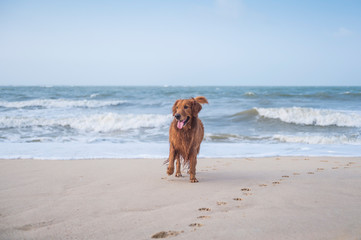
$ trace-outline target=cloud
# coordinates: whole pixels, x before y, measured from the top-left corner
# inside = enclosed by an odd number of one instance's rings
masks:
[[[241,1],[237,0],[216,0],[215,3],[216,10],[217,14],[222,16],[225,17],[233,19],[238,19],[240,16],[242,12],[243,8]]]
[[[343,27],[340,27],[335,33],[334,31],[334,36],[337,37],[348,37],[353,35],[353,32],[350,30]]]

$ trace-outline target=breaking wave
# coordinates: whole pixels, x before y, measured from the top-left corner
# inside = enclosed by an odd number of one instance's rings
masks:
[[[327,126],[350,127],[361,127],[361,117],[360,113],[352,112],[341,111],[321,109],[308,108],[296,107],[290,108],[254,108],[257,112],[260,117],[272,119],[277,119],[283,122],[302,125]]]
[[[144,114],[140,115],[130,114],[126,114],[107,113],[103,114],[96,114],[88,116],[83,116],[55,119],[50,119],[38,117],[35,118],[31,117],[19,117],[15,116],[9,117],[0,117],[0,128],[26,128],[35,127],[39,128],[54,127],[58,127],[71,128],[79,131],[94,132],[105,132],[124,131],[133,129],[148,128],[156,128],[167,127],[172,119],[172,115]]]
[[[307,135],[302,136],[298,135],[282,135],[278,134],[271,136],[245,136],[233,134],[228,134],[222,133],[218,134],[210,133],[205,133],[205,140],[209,142],[246,142],[250,143],[254,142],[281,143],[291,143],[314,144],[338,144],[357,145],[361,145],[361,139],[357,136],[348,136],[344,135],[336,136]]]
[[[45,108],[78,108],[80,107],[93,108],[109,106],[115,106],[127,103],[127,101],[108,101],[86,100],[77,100],[55,99],[35,99],[37,100],[17,101],[12,102],[4,101],[0,101],[0,107],[9,108],[29,108],[34,107],[34,108],[38,107]]]
[[[316,144],[346,144],[357,145],[361,145],[361,139],[354,137],[356,138],[351,138],[344,135],[338,136],[296,136],[278,135],[274,135],[273,138],[274,140],[285,143],[295,143]]]
[[[270,137],[266,137],[258,136],[260,137],[252,136],[247,136],[234,134],[218,133],[206,133],[204,137],[204,138],[206,141],[215,142],[237,142],[241,141],[245,142],[260,141],[270,140]]]

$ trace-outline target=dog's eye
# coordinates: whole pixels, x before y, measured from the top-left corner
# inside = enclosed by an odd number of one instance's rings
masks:
[[[188,106],[184,106],[184,109],[188,109]]]

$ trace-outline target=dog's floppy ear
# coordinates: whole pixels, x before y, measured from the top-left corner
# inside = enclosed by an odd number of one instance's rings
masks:
[[[197,96],[199,97],[195,97],[194,100],[201,104],[203,104],[207,103],[208,105],[208,100],[203,96]]]
[[[174,104],[172,108],[173,113],[173,117],[176,113],[176,108],[180,100],[177,100]]]
[[[201,104],[194,99],[193,100],[192,113],[193,117],[197,118],[198,117],[198,113],[200,112],[202,108]]]

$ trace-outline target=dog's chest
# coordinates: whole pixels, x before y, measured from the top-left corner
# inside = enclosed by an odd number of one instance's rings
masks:
[[[193,143],[194,133],[194,129],[190,129],[186,130],[184,129],[180,130],[175,128],[175,131],[172,132],[172,135],[170,140],[175,148],[180,148],[177,150],[182,150],[186,151],[190,148]]]
[[[193,135],[192,130],[185,131],[183,130],[177,130],[176,133],[176,140],[181,143],[185,145],[191,144],[189,143],[192,141],[192,137]]]

